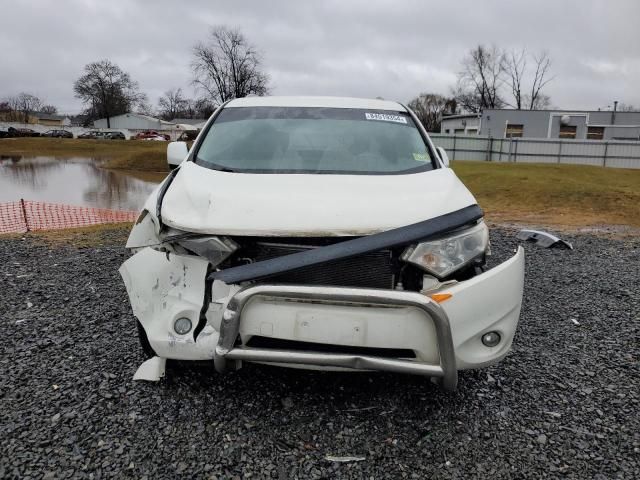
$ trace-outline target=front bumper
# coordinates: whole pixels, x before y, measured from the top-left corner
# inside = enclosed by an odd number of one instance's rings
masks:
[[[235,294],[224,312],[214,359],[216,370],[225,372],[239,360],[287,364],[306,365],[372,370],[382,370],[425,375],[435,377],[441,377],[445,388],[454,389],[457,383],[457,372],[449,320],[444,310],[435,302],[426,296],[413,292],[352,288],[258,285],[241,290]],[[243,311],[249,302],[256,297],[276,298],[294,302],[300,300],[306,303],[310,302],[316,310],[318,305],[342,305],[346,304],[350,307],[363,308],[383,306],[404,307],[412,307],[422,311],[424,322],[432,322],[435,329],[437,347],[439,352],[439,364],[427,364],[406,360],[360,355],[352,355],[234,347],[240,331],[240,325]]]
[[[143,326],[153,349],[162,358],[196,360],[213,359],[217,370],[221,372],[237,368],[245,361],[311,368],[367,370],[382,370],[438,377],[446,389],[456,388],[458,370],[486,366],[501,360],[509,351],[517,325],[522,300],[524,271],[524,252],[520,247],[515,255],[502,264],[469,280],[441,289],[452,296],[440,305],[426,295],[408,291],[289,285],[256,285],[247,287],[214,285],[211,303],[203,309],[207,261],[199,258],[165,254],[146,248],[125,262],[120,270],[128,290],[134,313]],[[254,336],[264,336],[282,340],[305,341],[340,347],[399,348],[415,351],[415,358],[397,358],[339,352],[332,353],[283,349],[247,347],[248,340]],[[193,332],[178,336],[172,328],[175,319],[186,316],[196,325],[205,313],[206,325],[194,339]],[[495,347],[486,347],[480,340],[483,333],[497,331],[503,340]]]

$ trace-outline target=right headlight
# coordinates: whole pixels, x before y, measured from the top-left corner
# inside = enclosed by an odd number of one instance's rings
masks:
[[[470,228],[454,232],[447,236],[417,244],[409,247],[403,252],[401,259],[417,266],[440,278],[444,278],[456,270],[468,265],[476,259],[484,255],[487,249],[489,240],[488,229],[485,222],[482,221]]]

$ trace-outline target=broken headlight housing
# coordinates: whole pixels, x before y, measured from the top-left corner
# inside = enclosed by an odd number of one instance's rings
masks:
[[[440,278],[444,278],[456,271],[470,264],[475,260],[481,258],[487,250],[489,242],[488,227],[481,221],[472,227],[452,232],[447,236],[410,246],[403,252],[401,259],[406,262],[411,263]]]
[[[229,238],[218,236],[183,236],[184,238],[174,240],[174,247],[178,246],[206,259],[215,267],[225,260],[234,252],[238,249],[238,244]]]
[[[148,210],[143,210],[131,232],[126,247],[135,252],[146,247],[159,251],[187,255],[198,255],[208,260],[214,267],[221,263],[225,260],[239,248],[236,242],[227,237],[189,232],[169,228],[162,232],[158,233],[157,222],[152,217]]]

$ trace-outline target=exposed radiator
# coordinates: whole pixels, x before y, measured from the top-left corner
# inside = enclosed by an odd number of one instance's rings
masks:
[[[305,285],[347,286],[374,288],[394,288],[397,277],[395,273],[395,264],[390,250],[383,250],[347,259],[343,259],[276,275],[263,280],[272,283],[281,283]],[[286,243],[262,242],[248,243],[246,236],[243,240],[243,248],[237,253],[238,257],[249,259],[255,262],[279,257],[314,248],[308,245],[298,245]]]

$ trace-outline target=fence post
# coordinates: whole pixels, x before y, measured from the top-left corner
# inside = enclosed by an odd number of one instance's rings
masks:
[[[515,146],[513,162],[516,163],[517,163],[517,157],[518,143],[518,138],[516,138],[514,139],[515,143]]]
[[[502,160],[503,146],[503,138],[500,139],[500,144],[499,157],[498,161],[500,164]]]
[[[487,145],[486,160],[487,161],[491,161],[491,156],[493,144],[493,138],[491,137],[489,137]]]
[[[456,135],[454,131],[453,142],[453,156],[451,160],[456,160]]]
[[[558,164],[562,163],[561,162],[561,157],[562,147],[563,141],[559,139],[558,142],[558,155],[557,153],[558,160]]]
[[[603,167],[606,167],[606,163],[608,150],[608,145],[609,145],[608,141],[605,141],[605,146],[603,160]]]
[[[25,204],[24,199],[21,198],[20,200],[20,204],[24,222],[27,233],[28,232],[30,231],[28,220],[26,212]]]

